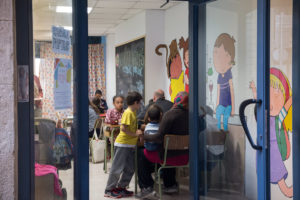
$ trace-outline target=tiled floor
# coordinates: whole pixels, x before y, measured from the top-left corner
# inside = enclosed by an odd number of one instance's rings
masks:
[[[108,177],[108,173],[106,174],[104,173],[103,168],[103,163],[95,164],[94,164],[90,162],[90,176],[89,174],[90,180],[90,200],[100,200],[111,199],[109,198],[105,198],[104,195],[104,191]],[[68,170],[62,171],[64,170],[59,171],[59,178],[61,179],[63,184],[63,188],[66,188],[68,200],[73,200],[73,171],[74,170],[70,169]],[[163,198],[165,200],[179,200],[188,199],[188,186],[181,185],[179,194],[169,195],[164,195]],[[134,176],[129,186],[129,190],[135,191],[134,190]],[[139,199],[135,197],[131,197],[129,198],[121,198],[125,200],[134,199]],[[155,197],[154,197],[150,199],[159,199]],[[107,166],[110,167],[110,165]]]
[[[104,191],[108,177],[108,174],[105,174],[103,170],[103,163],[95,164],[90,162],[90,200],[100,200],[111,199],[104,197]],[[209,191],[206,197],[201,196],[200,199],[209,200],[248,200],[244,197],[231,191]],[[66,187],[68,200],[73,200],[73,170],[69,169],[64,171],[63,170],[59,171],[59,177],[62,181],[64,189]],[[189,199],[189,192],[188,179],[186,178],[180,180],[180,193],[171,195],[163,195],[163,200],[184,200]],[[134,191],[134,176],[129,186],[129,190]],[[121,198],[127,200],[137,199],[139,198],[133,197],[128,198]],[[148,199],[159,199],[154,196]],[[108,164],[108,168],[111,166]]]

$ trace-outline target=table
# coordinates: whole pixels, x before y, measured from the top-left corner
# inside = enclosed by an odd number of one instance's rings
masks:
[[[106,174],[107,172],[107,156],[108,144],[107,140],[110,139],[111,143],[111,159],[109,160],[113,161],[114,153],[114,134],[116,130],[120,129],[120,125],[115,125],[107,124],[103,123],[101,127],[102,130],[109,128],[109,131],[107,130],[104,131],[105,145],[105,152],[104,157],[105,155],[104,162],[104,170]]]

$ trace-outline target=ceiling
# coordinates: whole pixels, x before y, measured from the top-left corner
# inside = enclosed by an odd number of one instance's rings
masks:
[[[141,12],[148,9],[160,9],[164,10],[169,8],[180,3],[181,2],[172,1],[170,2],[162,8],[159,7],[167,1],[165,0],[88,0],[88,7],[92,7],[92,11],[88,15],[89,36],[95,36],[106,35],[110,33],[114,33],[116,26],[132,17]],[[72,27],[72,17],[71,13],[56,13],[56,6],[72,6],[72,0],[33,0],[33,20],[34,40],[51,40],[51,28],[53,25],[58,26],[63,26]]]

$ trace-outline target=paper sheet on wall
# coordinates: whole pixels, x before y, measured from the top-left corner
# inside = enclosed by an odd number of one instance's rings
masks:
[[[71,100],[71,80],[72,64],[70,59],[65,59],[57,58],[56,57],[54,65],[55,64],[54,69],[55,67],[54,76],[54,102],[55,106],[54,106],[56,110],[61,109],[67,109],[72,107]]]
[[[71,43],[70,32],[62,27],[58,27],[52,26],[52,48],[53,52],[60,54],[64,54],[69,55],[70,53],[70,47]]]

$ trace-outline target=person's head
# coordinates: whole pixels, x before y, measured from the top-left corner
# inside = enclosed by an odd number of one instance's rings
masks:
[[[137,111],[140,107],[140,102],[142,99],[142,98],[141,94],[135,91],[131,92],[128,92],[128,94],[126,98],[126,103],[128,106],[129,107],[135,111]]]
[[[288,99],[291,97],[291,89],[289,81],[286,76],[282,73],[282,71],[276,68],[271,68],[270,71],[270,115],[272,116],[276,116],[278,115]]]
[[[235,49],[234,42],[235,44],[235,39],[228,34],[227,33],[223,33],[219,35],[215,42],[214,47],[213,54],[213,58],[214,66],[216,71],[221,74],[225,74],[235,63],[234,58],[235,60]]]
[[[156,123],[160,122],[163,113],[161,108],[155,104],[151,105],[147,111],[146,117],[147,115],[147,120],[150,122],[158,122]]]
[[[188,109],[188,93],[183,91],[181,92],[179,92],[176,96],[174,100],[174,103],[173,108],[177,108]]]
[[[164,99],[165,98],[164,93],[164,91],[160,89],[158,89],[158,90],[154,92],[153,101],[154,102],[155,102],[159,99]]]
[[[123,109],[124,101],[124,97],[120,95],[117,95],[113,97],[113,103],[115,107],[118,111],[121,111]]]
[[[92,100],[92,104],[96,105],[96,106],[100,104],[100,99],[96,97],[95,96]]]
[[[101,99],[102,95],[102,91],[98,89],[97,89],[95,93],[95,97],[99,99]]]

